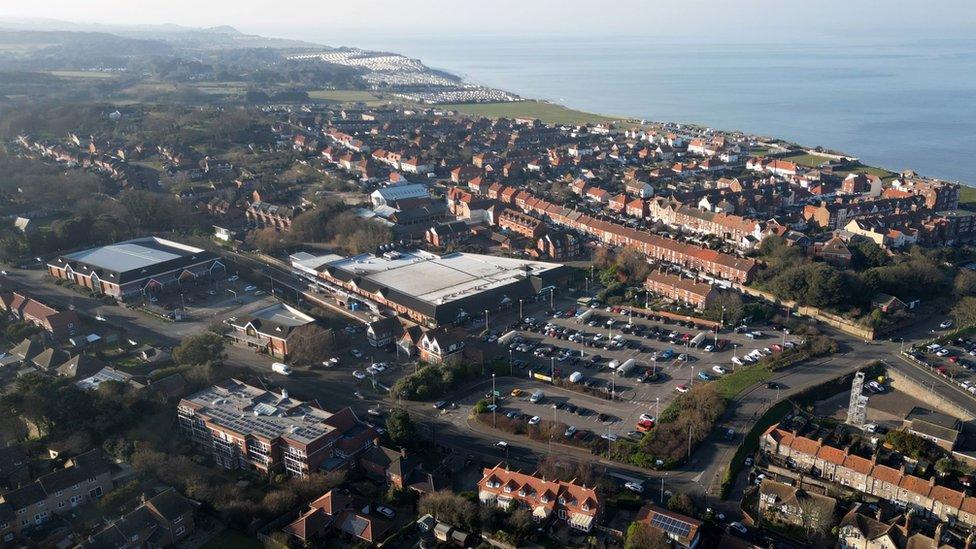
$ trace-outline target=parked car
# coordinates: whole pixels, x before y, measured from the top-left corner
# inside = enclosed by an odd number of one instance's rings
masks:
[[[729,524],[730,531],[733,530],[740,535],[748,535],[748,529],[740,522],[736,521]]]
[[[573,436],[577,430],[577,428],[576,427],[572,425],[568,427],[564,433],[565,437],[569,438]]]
[[[686,393],[690,390],[689,389],[686,385],[680,384],[675,387],[675,390],[680,393]]]
[[[358,370],[354,370],[352,373],[353,377],[354,377],[361,380],[366,378],[366,373],[362,371]]]
[[[377,513],[388,519],[392,519],[395,518],[396,514],[394,510],[385,506],[378,506],[374,509]]]
[[[538,416],[534,416],[529,420],[528,424],[531,425],[536,425],[540,423],[542,419]]]
[[[712,369],[716,374],[723,375],[727,373],[727,370],[723,367],[719,365],[716,365],[712,367]]]
[[[644,489],[642,484],[635,482],[632,481],[625,483],[624,487],[633,492],[638,493],[643,493]]]
[[[946,320],[939,324],[940,329],[947,329],[952,327],[953,323],[949,320]]]

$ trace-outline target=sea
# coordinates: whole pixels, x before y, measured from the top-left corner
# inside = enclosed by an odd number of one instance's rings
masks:
[[[543,99],[588,112],[700,125],[786,139],[808,146],[823,146],[860,158],[862,162],[896,171],[911,169],[919,173],[976,185],[976,38],[911,40],[874,33],[875,39],[846,40],[842,37],[802,43],[709,44],[694,40],[675,42],[651,38],[422,36],[398,37],[394,32],[375,36],[302,36],[316,42],[395,52],[422,60],[426,65],[459,75],[468,81],[514,92],[526,98]]]

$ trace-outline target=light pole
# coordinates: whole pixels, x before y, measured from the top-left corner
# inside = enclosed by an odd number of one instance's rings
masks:
[[[492,409],[493,429],[496,425],[496,411],[497,407],[496,402],[495,376],[495,373],[492,373]]]
[[[551,357],[551,375],[550,375],[552,384],[555,384],[554,367],[555,357]]]
[[[616,369],[615,367],[612,371],[611,389],[610,396],[610,400],[614,402],[615,390],[615,379]]]
[[[666,476],[667,478],[668,472],[665,472],[663,476],[661,478],[661,489],[660,502],[663,507],[664,504],[665,480]]]
[[[656,397],[655,412],[655,418],[659,418],[659,411],[660,397]]]
[[[485,312],[485,322],[486,332],[490,331],[489,322],[489,313],[488,309],[485,309],[484,314]]]
[[[511,349],[509,350],[510,358],[510,376],[514,375],[513,374],[513,350]]]
[[[550,287],[550,310],[552,311],[554,308],[554,287]]]
[[[694,372],[695,368],[693,364],[691,370],[691,376],[690,387],[693,387],[694,381]]]
[[[524,318],[523,313],[523,299],[519,299],[519,319],[521,320]]]
[[[732,370],[734,373],[736,364],[735,359],[737,358],[736,354],[737,350],[737,344],[733,344],[733,353]]]

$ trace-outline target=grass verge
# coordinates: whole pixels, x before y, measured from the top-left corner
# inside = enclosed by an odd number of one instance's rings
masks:
[[[762,416],[757,421],[746,435],[734,455],[731,461],[726,467],[721,486],[721,499],[726,499],[738,475],[741,471],[746,457],[755,453],[759,446],[759,438],[764,431],[774,424],[779,422],[793,407],[792,401],[785,400],[777,403]]]
[[[595,114],[576,110],[552,103],[541,101],[523,101],[519,102],[458,104],[454,105],[445,105],[444,108],[449,108],[468,115],[495,118],[534,118],[548,124],[578,124],[607,122],[616,118],[610,116]]]

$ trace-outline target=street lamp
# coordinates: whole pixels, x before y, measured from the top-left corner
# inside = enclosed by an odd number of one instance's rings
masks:
[[[510,376],[514,375],[513,374],[513,350],[509,348],[510,360]]]
[[[497,407],[496,402],[495,377],[495,373],[492,373],[492,409],[493,429],[496,425],[496,411]]]
[[[484,314],[485,312],[485,324],[486,332],[490,331],[489,322],[489,313],[488,309],[485,309]]]
[[[521,320],[524,318],[523,313],[523,299],[519,299],[519,320]]]
[[[552,384],[555,384],[554,367],[555,357],[551,357],[551,375],[550,375]]]
[[[665,483],[665,479],[668,475],[668,472],[665,472],[663,476],[661,478],[661,492],[660,499],[661,505],[664,505],[664,497],[665,487],[664,489]]]

